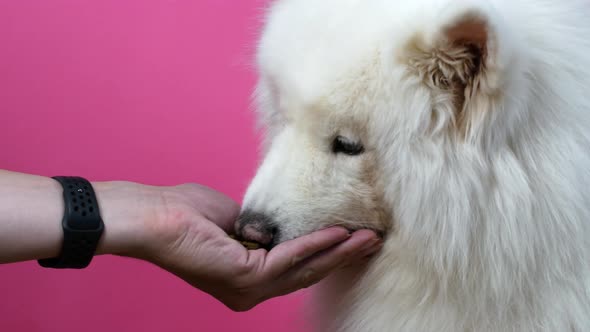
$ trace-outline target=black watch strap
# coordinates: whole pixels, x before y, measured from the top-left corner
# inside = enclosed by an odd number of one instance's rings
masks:
[[[96,249],[104,229],[104,225],[100,215],[100,211],[95,193],[89,181],[80,177],[67,177],[60,176],[52,178],[61,184],[63,188],[63,196],[65,205],[64,216],[62,222],[64,236],[62,248],[60,256],[53,258],[39,260],[38,262],[42,267],[62,269],[81,269],[87,267],[90,263],[95,254]]]

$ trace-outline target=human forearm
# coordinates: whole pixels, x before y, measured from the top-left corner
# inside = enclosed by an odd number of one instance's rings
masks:
[[[35,259],[54,257],[59,254],[60,247],[63,237],[63,233],[61,229],[61,221],[63,214],[64,206],[59,183],[49,178],[0,170],[0,263],[4,263]]]
[[[55,257],[60,253],[63,236],[61,223],[64,213],[64,205],[61,185],[56,181],[48,177],[38,176],[0,170],[0,263],[6,263]],[[148,194],[144,187],[136,184],[120,182],[92,182],[98,201],[100,210],[105,226],[105,230],[97,249],[97,254],[118,254],[139,255],[142,249],[141,245],[146,232],[143,223],[154,210],[148,200],[156,200],[153,195]]]

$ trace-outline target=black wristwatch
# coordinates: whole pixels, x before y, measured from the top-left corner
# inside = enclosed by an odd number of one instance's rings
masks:
[[[67,269],[82,269],[87,267],[94,257],[98,244],[103,232],[104,227],[95,193],[89,181],[80,177],[69,177],[60,176],[52,178],[61,184],[63,188],[63,196],[65,204],[64,215],[62,222],[62,226],[64,235],[61,253],[58,257],[38,260],[38,262],[41,266],[46,268]]]

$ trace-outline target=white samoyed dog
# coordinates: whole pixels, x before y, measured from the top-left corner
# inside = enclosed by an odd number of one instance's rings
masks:
[[[352,229],[370,228],[385,233],[385,248],[366,266],[338,272],[320,284],[315,297],[318,331],[359,332],[590,332],[590,3],[583,0],[277,0],[270,6],[257,53],[259,80],[256,92],[257,108],[266,130],[265,157],[245,196],[242,215],[235,227],[244,237],[272,245],[336,224]]]

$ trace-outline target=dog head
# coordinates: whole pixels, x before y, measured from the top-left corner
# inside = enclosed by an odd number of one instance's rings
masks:
[[[391,3],[387,2],[297,0],[276,2],[271,9],[258,50],[259,81],[256,93],[257,109],[266,132],[265,157],[244,198],[242,215],[236,224],[237,231],[242,237],[271,246],[331,225],[341,225],[352,230],[366,228],[386,234],[397,230],[396,219],[404,217],[396,209],[404,199],[420,200],[420,197],[406,197],[400,182],[415,181],[414,185],[428,192],[428,183],[420,177],[418,169],[430,167],[428,159],[435,163],[450,157],[457,144],[469,142],[479,146],[507,136],[498,131],[488,136],[489,131],[503,121],[511,124],[495,112],[506,89],[519,87],[505,77],[518,74],[505,71],[511,58],[509,40],[500,38],[499,26],[492,10],[477,1],[424,1]]]

